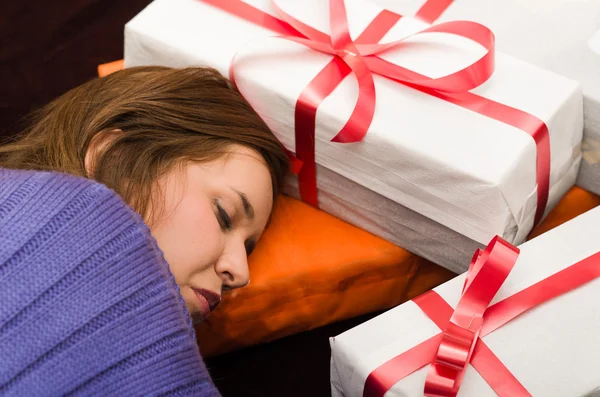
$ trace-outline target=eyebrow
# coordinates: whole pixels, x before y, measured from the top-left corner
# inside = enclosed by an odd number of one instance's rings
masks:
[[[240,198],[246,215],[250,220],[254,219],[255,214],[254,209],[252,205],[245,194],[234,189]]]

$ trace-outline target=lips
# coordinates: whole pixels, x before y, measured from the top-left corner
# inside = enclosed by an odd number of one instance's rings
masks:
[[[200,288],[192,288],[199,300],[201,305],[203,317],[207,317],[211,311],[213,311],[219,304],[221,300],[221,296],[218,294],[208,290]]]

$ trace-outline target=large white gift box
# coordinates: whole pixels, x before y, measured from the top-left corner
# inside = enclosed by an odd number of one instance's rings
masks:
[[[600,272],[600,243],[597,232],[600,221],[600,207],[586,213],[555,229],[520,246],[520,253],[513,269],[491,303],[499,302],[585,259],[593,275],[590,281],[564,294],[542,303],[485,336],[481,339],[504,366],[531,395],[537,397],[580,397],[600,386],[600,372],[598,362],[600,355],[600,279],[596,278]],[[439,333],[440,329],[412,300],[330,340],[331,348],[331,384],[333,397],[361,397],[366,380],[370,373],[383,364]],[[404,397],[423,396],[427,366],[409,375],[393,385],[384,395],[388,397]],[[497,395],[473,366],[469,364],[457,397],[491,397]],[[454,309],[460,299],[465,279],[463,274],[433,290]],[[569,277],[561,280],[559,285],[567,285]],[[576,271],[575,277],[583,273]]]
[[[347,120],[355,104],[357,87],[355,78],[347,77],[322,104],[317,111],[316,156],[320,208],[456,272],[464,271],[473,250],[498,235],[513,243],[522,243],[533,225],[537,199],[536,180],[536,146],[531,136],[519,129],[376,75],[376,111],[368,133],[361,142],[348,144],[330,142]],[[232,59],[236,57],[236,83],[252,105],[286,147],[294,151],[294,106],[301,92],[333,57],[311,50],[300,44],[273,37],[275,33],[198,0],[156,0],[125,26],[125,66],[160,65],[179,67],[196,65],[211,66],[227,76]],[[581,88],[576,82],[512,57],[497,53],[494,76],[471,92],[528,113],[544,121],[550,130],[551,165],[548,210],[574,184],[581,157],[582,115]],[[385,53],[382,58],[432,78],[448,75],[474,62],[486,52],[479,45],[457,36],[433,33],[412,39],[409,45]],[[308,25],[328,33],[328,2],[319,0],[277,0],[280,7]],[[351,35],[355,39],[382,9],[370,2],[348,0],[346,4]],[[422,21],[402,17],[381,41],[386,42],[402,38],[428,27]],[[274,13],[271,0],[253,0],[247,2],[270,14]],[[289,192],[296,194],[295,178],[290,178]]]
[[[495,32],[497,40],[497,48],[505,53],[576,80],[582,83],[584,98],[584,120],[583,159],[577,184],[600,195],[600,1],[594,0],[453,0],[437,22],[461,19],[473,20],[482,23]],[[425,5],[426,0],[374,0],[379,4],[403,15],[414,15]],[[427,0],[433,3],[441,0]]]

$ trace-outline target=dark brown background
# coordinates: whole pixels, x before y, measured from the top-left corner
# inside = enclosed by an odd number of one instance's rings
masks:
[[[64,0],[56,1],[26,0],[20,1],[0,0],[0,135],[9,136],[19,131],[23,125],[23,116],[73,87],[96,76],[98,64],[123,58],[123,25],[148,4],[150,0]],[[208,360],[207,364],[224,397],[250,396],[271,397],[314,397],[329,396],[329,349],[328,338],[371,317],[360,318],[280,340],[270,344],[256,347]]]

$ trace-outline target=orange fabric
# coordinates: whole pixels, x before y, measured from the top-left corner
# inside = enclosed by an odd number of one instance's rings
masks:
[[[221,305],[206,322],[197,327],[199,344],[204,355],[210,356],[269,341],[359,315],[392,307],[412,298],[452,278],[454,274],[383,240],[292,198],[282,196],[276,209],[273,222],[250,259],[251,285],[226,295]],[[537,236],[599,205],[600,197],[574,186],[541,224],[532,231],[530,238]]]
[[[124,67],[124,60],[119,60],[108,63],[102,64],[98,66],[98,76],[100,77],[104,77],[110,74],[123,69]]]
[[[268,341],[367,313],[393,307],[452,278],[454,274],[386,241],[293,198],[280,196],[273,220],[250,259],[250,284],[246,287],[226,294],[221,304],[206,322],[197,327],[199,344],[204,355],[209,356]]]
[[[528,240],[536,237],[592,209],[600,204],[600,197],[579,187],[575,186],[569,191],[548,215],[529,235]]]

